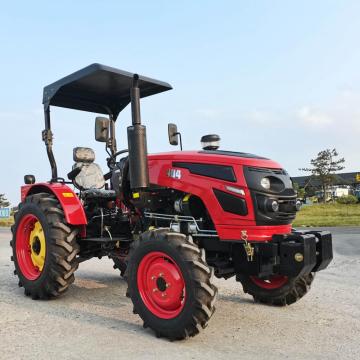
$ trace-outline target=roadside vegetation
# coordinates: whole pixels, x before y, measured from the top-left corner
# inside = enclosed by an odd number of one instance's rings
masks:
[[[12,225],[14,221],[13,218],[13,216],[9,217],[11,218],[0,218],[0,227],[7,227]],[[5,194],[0,193],[0,208],[5,207],[9,207],[10,205],[10,203],[6,198]]]
[[[6,207],[10,206],[10,202],[6,199],[5,194],[0,194],[0,207]]]
[[[311,167],[298,169],[300,170],[311,173],[311,177],[317,179],[320,183],[323,191],[324,201],[326,202],[327,189],[331,186],[335,179],[335,173],[344,169],[343,165],[345,162],[345,158],[338,158],[339,155],[336,149],[325,149],[327,150],[320,151],[315,158],[310,160]]]
[[[7,219],[0,219],[0,227],[10,227],[14,222],[13,217],[11,217]]]
[[[294,227],[305,226],[316,226],[314,227],[323,226],[360,226],[360,204],[353,204],[329,203],[327,204],[315,204],[307,206],[303,206],[301,210],[299,211],[293,224]]]
[[[336,149],[326,149],[319,152],[316,157],[310,160],[310,167],[298,169],[312,174],[308,180],[301,189],[298,183],[294,183],[294,187],[297,193],[297,198],[303,201],[309,200],[312,205],[304,205],[297,215],[293,225],[294,227],[305,226],[360,226],[360,199],[359,192],[353,183],[348,180],[340,182],[336,172],[344,169],[345,158],[340,158]]]

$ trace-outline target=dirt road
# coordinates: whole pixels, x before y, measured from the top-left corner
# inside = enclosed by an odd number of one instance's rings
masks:
[[[275,308],[253,303],[252,298],[242,292],[241,286],[232,279],[217,281],[220,292],[216,311],[207,329],[198,336],[187,341],[175,342],[155,338],[151,330],[142,328],[142,321],[133,313],[130,300],[125,297],[126,284],[112,268],[110,260],[93,260],[81,264],[76,274],[76,281],[64,297],[51,301],[34,301],[24,296],[23,289],[17,286],[17,279],[13,274],[13,265],[10,261],[9,230],[0,228],[0,359],[102,359],[221,359],[360,359],[360,228],[334,229],[335,259],[328,269],[318,274],[310,293],[298,303],[285,308]]]

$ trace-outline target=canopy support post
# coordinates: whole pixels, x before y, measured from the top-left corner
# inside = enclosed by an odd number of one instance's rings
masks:
[[[114,156],[117,151],[117,147],[115,131],[115,119],[112,113],[109,114],[110,122],[110,135],[108,143],[112,156]]]
[[[50,107],[48,104],[44,104],[45,129],[42,132],[42,140],[45,142],[46,148],[47,153],[51,168],[52,173],[51,182],[56,182],[58,177],[57,172],[57,167],[56,163],[52,149],[53,141],[53,135],[51,130],[50,111]]]

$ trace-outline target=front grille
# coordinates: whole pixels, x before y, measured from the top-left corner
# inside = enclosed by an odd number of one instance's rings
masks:
[[[293,188],[290,177],[284,169],[279,169],[256,167],[244,167],[244,175],[253,200],[255,216],[257,225],[280,225],[289,224],[294,220],[296,212],[296,194]],[[273,185],[268,189],[264,189],[261,185],[261,179],[267,177]],[[275,200],[279,203],[279,210],[275,212],[271,207],[271,202]]]
[[[288,175],[286,171],[283,169],[275,169],[269,168],[251,167],[247,167],[248,170],[254,172],[258,172],[265,173],[264,175],[272,174],[279,175]]]
[[[280,225],[289,224],[295,219],[296,213],[296,198],[295,196],[284,198],[271,195],[266,195],[252,192],[252,196],[254,203],[255,214],[256,220],[257,225]],[[279,210],[276,212],[270,210],[268,206],[274,199],[279,203]]]

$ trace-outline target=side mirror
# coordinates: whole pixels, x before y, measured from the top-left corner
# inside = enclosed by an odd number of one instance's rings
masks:
[[[169,142],[170,144],[175,146],[178,145],[179,141],[178,142],[179,135],[176,124],[169,123],[168,126],[168,132]]]
[[[107,142],[109,135],[109,131],[110,121],[108,118],[102,117],[96,117],[95,122],[95,137],[96,141],[101,142]]]

